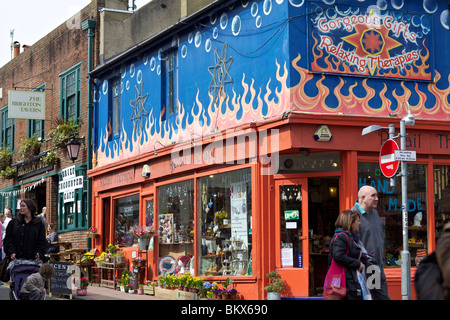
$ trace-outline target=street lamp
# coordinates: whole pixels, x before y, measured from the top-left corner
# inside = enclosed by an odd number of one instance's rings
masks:
[[[81,144],[81,140],[84,144],[84,137],[80,138],[76,138],[73,134],[71,138],[66,144],[66,145],[68,152],[70,161],[71,160],[74,162],[78,157],[79,152]]]
[[[401,176],[402,194],[402,225],[403,245],[403,249],[401,252],[401,292],[403,300],[411,300],[411,268],[410,253],[408,249],[408,223],[407,200],[407,166],[406,161],[401,160],[401,172],[399,175]],[[408,114],[400,120],[400,135],[395,138],[395,128],[394,124],[390,124],[388,128],[377,125],[372,125],[363,129],[362,134],[363,135],[382,129],[389,129],[389,138],[394,139],[400,137],[400,151],[406,151],[406,125],[410,126],[414,126],[415,122],[415,116],[411,113],[408,102],[408,106]],[[391,186],[393,185],[394,179],[391,177]]]

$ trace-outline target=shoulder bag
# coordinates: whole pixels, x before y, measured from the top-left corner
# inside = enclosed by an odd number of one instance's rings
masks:
[[[342,266],[335,262],[333,257],[329,270],[326,275],[324,283],[324,291],[323,296],[324,300],[341,300],[345,297],[347,293],[346,280],[345,271],[346,273],[346,267]],[[335,242],[337,237],[340,233],[335,237],[334,242]],[[349,245],[347,249],[346,256],[348,253]],[[349,241],[347,234],[342,233],[346,235]]]

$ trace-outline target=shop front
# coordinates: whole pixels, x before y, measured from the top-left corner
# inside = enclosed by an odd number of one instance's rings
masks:
[[[279,150],[276,170],[270,174],[265,174],[271,165],[260,156],[249,157],[251,146],[250,140],[234,146],[234,150],[244,149],[247,153],[245,157],[219,163],[217,154],[225,160],[230,152],[225,143],[209,149],[211,141],[208,137],[194,141],[204,154],[215,154],[215,162],[195,161],[195,148],[191,144],[182,146],[189,157],[177,158],[181,153],[171,148],[162,149],[157,155],[92,170],[94,190],[94,222],[102,231],[100,237],[95,240],[95,246],[102,251],[110,243],[117,244],[127,255],[128,259],[144,255],[149,264],[142,279],[155,280],[162,274],[187,271],[209,281],[223,281],[228,277],[234,280],[234,285],[244,299],[265,299],[265,274],[276,268],[287,284],[286,297],[321,297],[324,278],[327,270],[329,241],[334,232],[334,223],[340,211],[351,208],[357,199],[358,189],[363,185],[372,185],[377,189],[380,199],[378,211],[384,227],[385,237],[385,270],[392,299],[401,299],[401,283],[399,255],[402,247],[401,226],[401,188],[400,177],[396,177],[394,187],[382,174],[379,167],[379,150],[387,136],[387,132],[361,137],[362,128],[370,124],[366,120],[343,125],[341,119],[327,119],[327,127],[333,139],[318,142],[314,137],[317,128],[322,126],[323,117],[292,115],[288,118],[271,121],[269,130],[277,133]],[[408,149],[417,151],[417,162],[408,163],[409,250],[411,254],[412,278],[421,259],[435,249],[435,239],[448,215],[449,171],[448,145],[442,137],[448,135],[444,126],[431,128],[426,122],[420,122],[409,131]],[[139,250],[137,239],[132,236],[130,230],[135,225],[154,225],[158,233],[148,250]],[[255,129],[259,147],[266,141],[259,135],[262,126]],[[411,295],[415,298],[414,283]]]

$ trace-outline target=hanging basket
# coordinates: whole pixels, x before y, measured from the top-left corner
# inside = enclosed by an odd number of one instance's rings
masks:
[[[87,232],[86,237],[89,238],[96,238],[98,237],[98,233],[91,232]]]

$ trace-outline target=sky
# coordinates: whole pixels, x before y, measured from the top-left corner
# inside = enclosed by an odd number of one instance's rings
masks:
[[[8,1],[2,0],[1,6],[2,16],[0,20],[0,67],[11,61],[11,30],[14,30],[14,36],[13,41],[18,41],[21,45],[32,45],[70,18],[91,2],[91,0],[20,0]],[[152,0],[136,0],[135,3],[138,9],[142,7]]]

